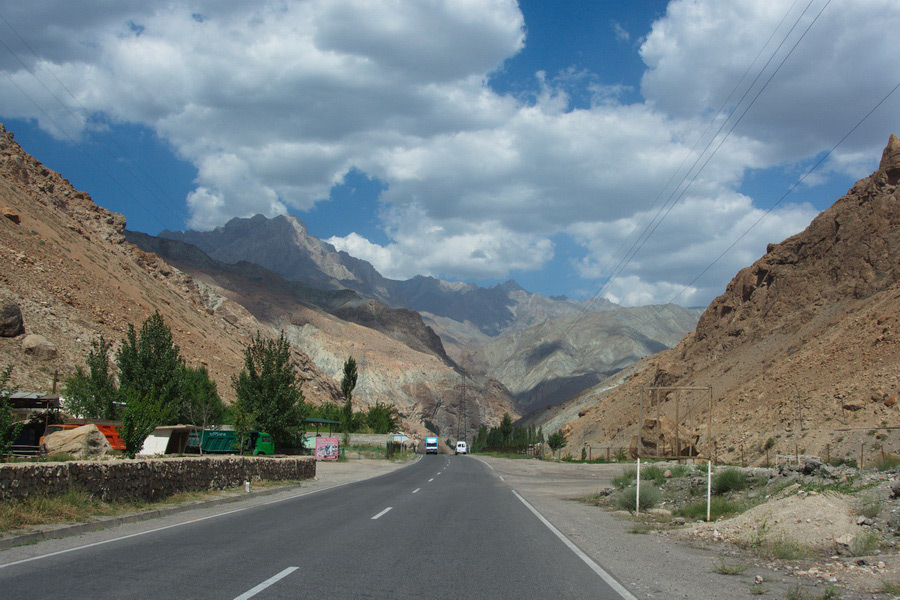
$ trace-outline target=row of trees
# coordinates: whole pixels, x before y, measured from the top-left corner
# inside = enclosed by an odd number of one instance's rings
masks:
[[[225,407],[205,366],[191,367],[185,363],[168,327],[157,311],[145,320],[139,333],[130,325],[115,358],[118,379],[113,373],[110,356],[112,345],[103,336],[93,342],[84,368],[79,366],[64,384],[64,393],[68,401],[68,410],[87,418],[112,420],[122,418],[120,434],[126,446],[125,454],[132,457],[138,452],[147,436],[160,424],[174,422],[189,423],[203,427],[220,422],[225,413]]]
[[[398,411],[393,405],[378,402],[364,411],[351,412],[348,423],[344,407],[331,403],[326,403],[312,408],[311,417],[331,420],[340,422],[340,431],[348,433],[354,433],[368,430],[373,433],[384,434],[396,431],[400,418]]]
[[[364,412],[352,412],[352,394],[358,378],[356,361],[351,356],[345,363],[341,387],[345,404],[341,407],[328,403],[316,408],[305,402],[300,379],[291,359],[291,348],[283,333],[276,339],[265,339],[258,332],[245,348],[243,368],[231,381],[237,399],[229,408],[225,407],[205,366],[194,368],[186,365],[168,327],[158,312],[145,319],[139,333],[131,325],[115,357],[118,378],[114,375],[110,356],[112,345],[103,337],[92,343],[85,367],[78,367],[64,385],[69,410],[86,418],[122,420],[121,435],[126,445],[125,455],[134,456],[153,429],[164,423],[184,423],[203,427],[230,422],[241,440],[252,430],[261,430],[271,434],[277,447],[299,446],[299,437],[305,428],[305,419],[313,416],[340,421],[346,434],[368,427],[376,433],[387,433],[396,428],[400,418],[394,406],[378,403]]]
[[[564,435],[558,431],[552,434],[545,440],[542,428],[531,425],[524,427],[513,425],[512,419],[508,413],[504,413],[501,422],[497,427],[490,428],[482,424],[472,444],[472,451],[477,452],[487,448],[500,448],[505,447],[526,448],[534,444],[547,443],[555,451],[560,449],[567,444]]]

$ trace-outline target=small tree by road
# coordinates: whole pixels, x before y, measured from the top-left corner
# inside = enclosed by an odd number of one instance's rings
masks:
[[[244,366],[240,374],[232,379],[232,384],[237,396],[235,415],[240,411],[242,418],[246,417],[251,426],[270,434],[277,447],[290,446],[299,432],[308,409],[304,401],[301,384],[291,360],[291,348],[283,333],[277,340],[265,339],[257,332],[245,350]]]
[[[178,421],[189,423],[200,428],[202,433],[210,426],[221,422],[225,413],[225,406],[218,394],[215,382],[210,379],[206,366],[201,366],[196,369],[184,365],[183,375],[181,415]],[[203,447],[201,442],[200,447],[200,453],[203,454]]]
[[[129,324],[125,340],[117,355],[117,364],[119,372],[119,390],[130,394],[126,397],[145,399],[160,408],[160,423],[177,418],[180,406],[183,365],[179,347],[174,343],[171,331],[157,311],[143,322],[140,333],[136,333],[134,327]]]
[[[125,392],[125,406],[122,416],[122,426],[117,428],[125,445],[124,454],[130,458],[134,458],[141,449],[145,440],[162,421],[165,410],[161,400],[139,395],[136,391],[129,389]]]
[[[358,377],[357,366],[355,359],[351,356],[345,362],[343,368],[343,375],[341,383],[341,390],[345,402],[343,413],[343,427],[344,431],[343,442],[344,446],[349,445],[349,436],[352,426],[353,417],[352,406],[352,393],[356,386]]]
[[[118,418],[117,402],[119,397],[111,367],[109,354],[111,345],[101,334],[99,340],[91,342],[91,349],[86,362],[87,372],[80,366],[76,367],[74,374],[65,380],[64,389],[68,411],[85,418],[113,420]]]
[[[547,440],[548,446],[555,452],[557,452],[567,445],[567,441],[564,435],[561,431],[557,431],[549,436]]]

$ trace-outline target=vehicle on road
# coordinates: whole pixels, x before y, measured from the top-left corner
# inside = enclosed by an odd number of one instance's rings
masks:
[[[455,453],[458,455],[461,454],[468,454],[468,449],[466,441],[457,441]]]
[[[425,437],[425,454],[438,454],[438,437]]]
[[[204,453],[238,453],[240,444],[236,432],[228,430],[197,430],[191,432],[188,437],[187,448],[188,452],[199,452],[201,448]],[[253,455],[272,455],[275,451],[274,442],[268,433],[257,431],[250,431],[244,440],[243,451]]]

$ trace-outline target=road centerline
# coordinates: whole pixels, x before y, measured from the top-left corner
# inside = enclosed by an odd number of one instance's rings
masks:
[[[288,567],[279,573],[247,591],[239,596],[234,599],[236,600],[247,600],[297,570],[300,567]]]
[[[376,520],[390,511],[394,507],[388,507],[383,510],[371,518],[371,520]]]

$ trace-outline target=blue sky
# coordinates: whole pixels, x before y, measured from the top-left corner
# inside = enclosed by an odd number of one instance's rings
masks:
[[[513,278],[530,291],[581,298],[600,294],[627,305],[666,301],[705,306],[734,274],[764,252],[766,244],[794,234],[875,166],[889,134],[900,132],[900,91],[890,96],[867,120],[859,121],[900,82],[894,37],[900,26],[900,7],[892,0],[681,0],[665,2],[429,0],[179,1],[163,4],[124,0],[111,5],[65,0],[31,3],[0,0],[0,119],[27,150],[110,210],[123,213],[133,230],[209,229],[237,216],[292,214],[306,222],[311,233],[375,265],[386,276],[401,279],[421,274],[488,285]],[[855,127],[853,132],[796,191],[780,202],[781,195]],[[741,235],[739,243],[696,282],[694,278]]]

